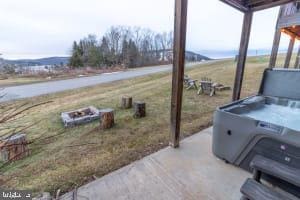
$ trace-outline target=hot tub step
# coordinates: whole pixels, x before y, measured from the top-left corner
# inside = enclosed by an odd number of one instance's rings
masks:
[[[298,198],[291,195],[287,195],[287,194],[276,191],[266,186],[259,183],[252,179],[247,179],[247,180],[244,184],[241,189],[241,191],[244,196],[243,200],[244,199],[255,200],[299,200]]]
[[[293,168],[270,159],[264,157],[259,155],[256,155],[250,164],[250,167],[254,169],[255,171],[264,173],[275,177],[285,181],[294,185],[298,187],[300,187],[300,169]]]

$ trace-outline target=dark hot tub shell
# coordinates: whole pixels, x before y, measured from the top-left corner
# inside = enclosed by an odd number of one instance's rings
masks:
[[[218,157],[230,163],[240,167],[251,172],[249,165],[255,155],[261,155],[287,165],[300,169],[300,70],[274,69],[267,69],[264,73],[260,89],[258,95],[246,98],[222,107],[218,108],[214,114],[213,137],[213,153]],[[288,184],[270,177],[264,177],[274,184],[276,184],[300,197],[300,188],[294,187]],[[294,117],[289,119],[292,113]],[[277,116],[277,111],[281,114]]]

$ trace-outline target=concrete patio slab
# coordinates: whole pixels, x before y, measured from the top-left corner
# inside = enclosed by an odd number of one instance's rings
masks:
[[[79,188],[76,192],[69,192],[60,198],[64,200],[72,199],[76,196],[77,199],[81,199],[122,200],[237,200],[241,198],[240,188],[244,182],[251,174],[233,166],[224,163],[224,161],[218,159],[212,154],[211,147],[212,136],[211,135],[212,129],[210,128],[183,140],[179,149],[175,149],[168,147],[103,177]]]

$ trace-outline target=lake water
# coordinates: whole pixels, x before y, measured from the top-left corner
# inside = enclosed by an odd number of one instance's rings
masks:
[[[231,58],[234,58],[237,54],[238,56],[238,50],[219,51],[215,50],[202,50],[196,52],[198,53],[213,59]],[[249,50],[248,52],[248,56],[256,56],[269,55],[271,54],[271,50],[267,50],[261,49],[259,50]],[[285,50],[279,50],[279,53],[284,53],[287,51]]]

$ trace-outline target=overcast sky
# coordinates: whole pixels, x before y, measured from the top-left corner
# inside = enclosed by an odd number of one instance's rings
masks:
[[[2,53],[4,58],[29,58],[49,56],[59,56],[69,54],[72,42],[92,33],[100,37],[111,25],[140,26],[161,32],[173,30],[174,0],[0,0],[0,53]],[[217,0],[189,0],[188,30],[187,39],[187,48],[194,51],[209,50],[234,50],[238,48],[240,36],[242,20],[242,14]],[[250,45],[250,49],[267,49],[271,48],[278,11],[278,7],[268,10],[259,12],[255,14]],[[283,37],[282,48],[287,45],[288,37]]]

